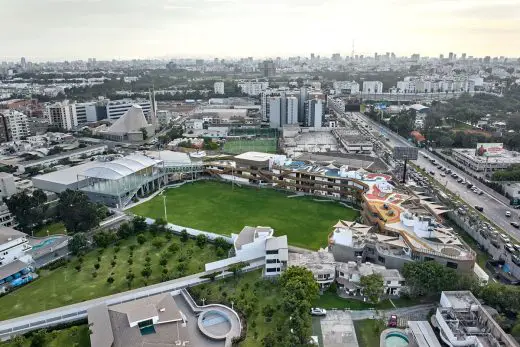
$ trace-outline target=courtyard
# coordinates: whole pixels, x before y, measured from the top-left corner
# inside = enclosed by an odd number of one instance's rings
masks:
[[[306,196],[288,198],[289,193],[280,192],[272,189],[244,187],[213,181],[202,181],[167,190],[163,193],[166,197],[167,222],[174,224],[224,235],[228,235],[239,232],[244,226],[271,226],[275,231],[275,235],[287,235],[290,245],[316,250],[321,247],[327,246],[327,235],[331,232],[331,228],[339,219],[351,221],[358,217],[359,213],[334,201],[314,201],[315,198]],[[158,196],[129,210],[134,214],[155,219],[164,217],[163,196]]]

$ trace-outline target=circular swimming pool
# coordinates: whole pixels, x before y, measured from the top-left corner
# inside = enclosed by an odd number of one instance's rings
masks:
[[[385,340],[385,346],[388,347],[407,347],[409,344],[408,338],[404,335],[398,332],[391,332],[386,335]]]
[[[227,314],[218,310],[209,310],[202,313],[199,317],[199,327],[201,331],[212,338],[217,339],[224,339],[231,330],[231,323]]]

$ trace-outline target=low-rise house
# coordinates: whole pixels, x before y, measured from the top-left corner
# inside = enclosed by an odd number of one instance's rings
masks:
[[[24,277],[28,276],[32,270],[31,266],[29,265],[32,261],[32,257],[27,252],[31,250],[26,234],[9,227],[0,227],[0,293],[5,292],[11,286],[13,281],[19,281],[24,279]]]
[[[301,266],[311,271],[321,290],[328,288],[336,279],[336,262],[334,259],[333,255],[326,250],[321,249],[317,252],[301,253],[289,253],[289,266]]]
[[[362,277],[375,274],[381,275],[383,282],[383,295],[398,296],[405,285],[405,279],[397,269],[388,269],[383,266],[370,263],[357,263],[352,261],[347,263],[337,263],[336,281],[340,290],[344,290],[345,294],[354,296],[363,294],[362,287],[360,283]]]

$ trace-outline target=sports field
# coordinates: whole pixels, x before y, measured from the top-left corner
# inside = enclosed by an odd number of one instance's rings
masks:
[[[238,140],[229,140],[224,144],[223,151],[229,153],[235,154],[239,154],[250,151],[263,152],[272,153],[276,153],[277,141],[276,139],[256,139],[250,140],[242,139]]]
[[[179,225],[226,235],[237,233],[245,226],[271,226],[277,235],[288,235],[288,242],[292,245],[316,250],[327,245],[327,235],[332,231],[332,227],[339,219],[348,220],[354,220],[358,215],[357,211],[347,208],[336,202],[315,202],[312,197],[300,197],[288,198],[288,194],[267,188],[233,187],[229,184],[211,181],[204,181],[191,184],[186,184],[178,188],[170,189],[165,192],[168,222]],[[153,218],[164,218],[164,209],[162,195],[151,200],[132,208],[130,212],[143,216]]]

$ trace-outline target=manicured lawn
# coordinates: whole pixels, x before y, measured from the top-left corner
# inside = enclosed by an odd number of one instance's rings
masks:
[[[0,298],[0,320],[11,318],[92,299],[129,290],[126,275],[130,268],[135,276],[130,288],[136,288],[160,282],[163,268],[159,263],[160,254],[168,253],[168,261],[166,265],[168,279],[176,278],[203,271],[205,263],[217,260],[216,249],[213,245],[208,244],[201,249],[196,245],[194,240],[188,240],[184,245],[176,235],[168,242],[164,235],[156,236],[164,240],[164,245],[158,249],[152,245],[153,236],[148,232],[146,242],[142,245],[137,244],[135,237],[120,241],[119,252],[114,245],[102,250],[102,254],[97,250],[91,251],[84,256],[79,273],[75,268],[79,264],[79,260],[76,256],[67,264],[55,270],[40,270],[40,277],[33,282]],[[146,257],[150,257],[152,273],[148,280],[141,275]],[[167,252],[168,246],[173,243],[179,244],[179,250],[173,253]],[[135,245],[131,266],[128,262],[131,245]],[[115,281],[111,284],[107,283],[107,278],[111,276]],[[178,268],[181,262],[185,264],[183,269]],[[95,265],[99,262],[100,267],[95,271]],[[116,262],[115,267],[111,265],[112,261]],[[93,278],[93,272],[98,274]]]
[[[200,298],[206,298],[205,303],[219,303],[231,306],[230,302],[233,301],[236,309],[247,316],[246,320],[248,328],[246,338],[240,345],[242,347],[263,347],[262,340],[265,335],[270,332],[274,332],[279,322],[287,318],[283,316],[282,309],[276,307],[282,304],[278,292],[278,288],[275,282],[262,279],[262,272],[260,270],[243,274],[236,278],[230,278],[221,280],[191,288],[190,292],[200,305],[202,303]],[[268,322],[263,314],[263,309],[267,304],[274,308],[274,316]]]
[[[62,234],[67,234],[67,232],[63,223],[61,222],[57,222],[42,226],[39,230],[35,230],[34,235],[36,237],[44,237],[49,235]]]
[[[335,202],[317,202],[308,197],[287,198],[288,194],[265,188],[236,187],[232,190],[231,184],[209,181],[190,183],[178,188],[165,191],[168,217],[168,222],[184,226],[226,235],[237,233],[245,226],[271,226],[277,235],[287,235],[289,244],[316,250],[327,245],[327,235],[332,231],[332,227],[339,219],[348,220],[354,220],[358,215],[357,211],[347,208]],[[134,214],[152,218],[164,218],[163,197],[159,196],[151,200],[135,207],[130,210]]]
[[[375,347],[380,345],[380,336],[381,332],[385,329],[384,323],[380,320],[362,320],[358,321],[354,321],[354,323],[357,339],[360,347]]]
[[[277,141],[276,139],[256,139],[254,140],[234,140],[228,141],[224,144],[223,151],[228,153],[239,154],[250,151],[264,152],[271,153],[276,153]]]
[[[61,347],[65,346],[72,347],[91,347],[89,329],[87,325],[81,325],[79,326],[73,327],[65,329],[52,331],[47,334],[47,338],[44,347]],[[5,347],[19,347],[13,342],[3,342],[0,346]],[[25,343],[21,346],[26,347],[30,347],[31,343],[30,338],[25,338]]]

